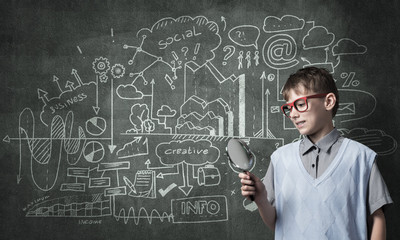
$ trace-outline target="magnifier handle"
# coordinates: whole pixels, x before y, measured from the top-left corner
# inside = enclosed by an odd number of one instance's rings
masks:
[[[251,195],[249,197],[251,201],[254,201],[254,197],[255,196]]]
[[[254,195],[250,195],[248,196],[251,201],[254,201]],[[242,171],[246,174],[250,173],[247,171],[246,171]]]

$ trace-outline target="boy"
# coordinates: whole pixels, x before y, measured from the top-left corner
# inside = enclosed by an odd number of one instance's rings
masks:
[[[275,231],[275,239],[305,239],[309,240],[334,239],[386,239],[386,226],[384,214],[382,208],[392,202],[388,191],[375,162],[376,153],[367,147],[350,139],[342,137],[333,125],[332,120],[338,108],[338,91],[332,76],[327,70],[311,67],[299,70],[290,76],[283,89],[283,96],[287,102],[281,108],[286,117],[289,117],[300,133],[306,137],[299,141],[288,144],[276,150],[271,156],[270,165],[263,181],[248,172],[239,174],[242,185],[241,189],[242,195],[248,197],[252,195],[262,218],[266,225]]]

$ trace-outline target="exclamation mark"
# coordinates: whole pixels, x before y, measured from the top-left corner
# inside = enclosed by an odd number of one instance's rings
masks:
[[[111,28],[111,36],[113,39],[114,35],[113,28]],[[114,39],[111,41],[114,42]]]
[[[200,45],[200,43],[197,43],[194,50],[194,54],[197,55],[199,51]],[[196,60],[196,56],[195,57],[194,55],[193,60]]]
[[[173,51],[171,52],[176,62],[178,59],[179,59],[175,51]]]
[[[167,81],[173,91],[175,88],[174,84],[173,86],[173,81],[167,73],[165,76],[166,77],[164,77],[166,81]]]
[[[82,54],[82,51],[80,47],[78,45],[77,48],[80,54]],[[84,56],[83,58],[85,58]]]

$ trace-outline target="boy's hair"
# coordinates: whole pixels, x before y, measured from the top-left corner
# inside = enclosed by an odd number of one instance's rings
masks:
[[[291,75],[286,82],[283,88],[282,93],[285,100],[288,100],[288,95],[290,90],[299,91],[300,86],[302,86],[308,91],[317,93],[333,93],[336,97],[336,103],[332,111],[332,117],[335,117],[339,104],[339,96],[337,88],[334,80],[332,76],[326,69],[322,68],[310,67],[300,69],[295,73]]]

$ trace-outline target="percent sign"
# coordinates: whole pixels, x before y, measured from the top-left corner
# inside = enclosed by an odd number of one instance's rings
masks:
[[[340,74],[342,79],[346,79],[343,85],[341,86],[345,87],[349,87],[351,84],[353,87],[357,87],[360,83],[360,81],[354,79],[355,77],[355,72],[352,72],[348,73],[344,72]]]

